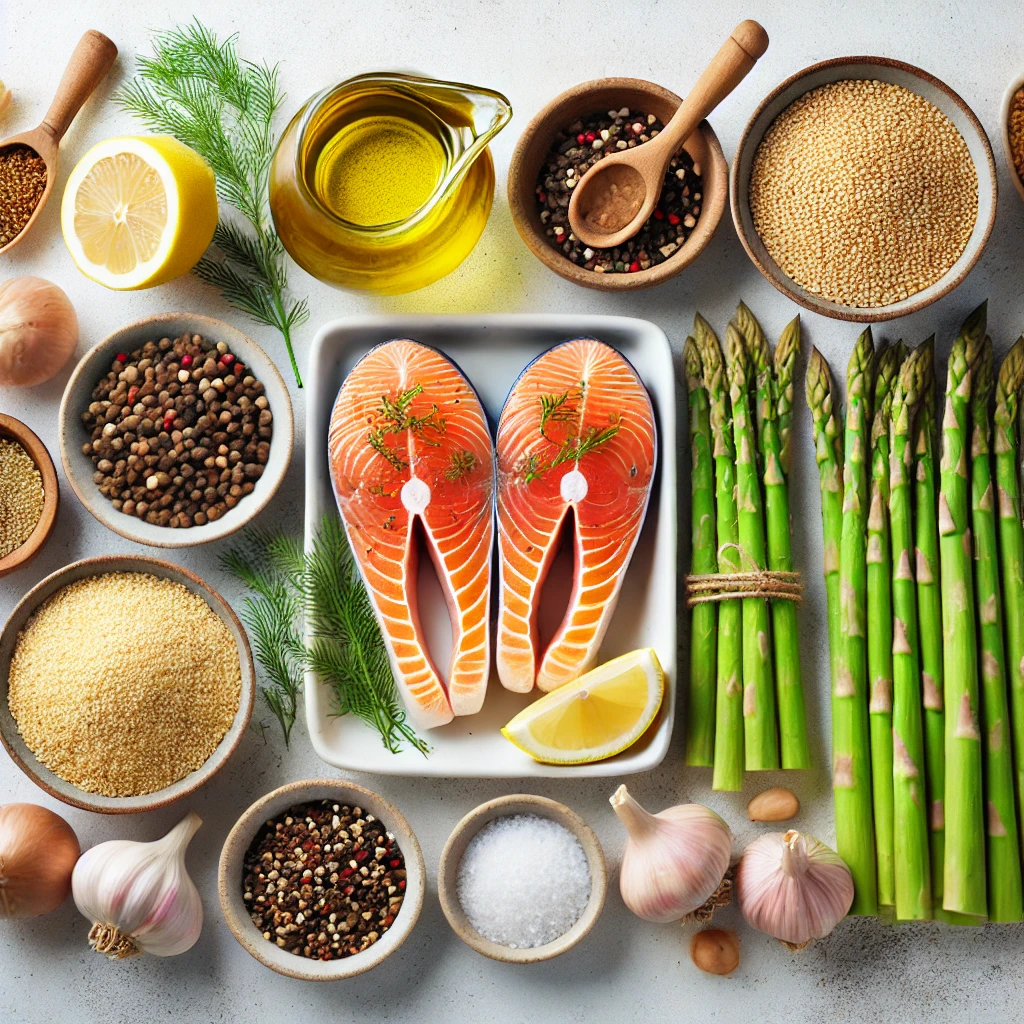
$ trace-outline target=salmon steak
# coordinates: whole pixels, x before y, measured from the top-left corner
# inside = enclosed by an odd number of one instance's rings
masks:
[[[386,642],[396,682],[412,721],[424,729],[444,725],[456,715],[475,714],[483,704],[490,667],[490,602],[495,474],[493,446],[485,412],[471,385],[456,366],[438,351],[411,340],[392,340],[373,349],[357,363],[342,385],[332,413],[328,442],[331,477],[340,515]],[[452,652],[446,682],[432,660],[423,635],[416,601],[420,546],[426,547],[446,597],[452,628]]]
[[[527,692],[535,686],[547,692],[576,679],[594,665],[646,514],[657,458],[656,426],[650,397],[634,369],[616,350],[598,340],[583,338],[562,343],[536,359],[516,381],[501,413],[496,442],[500,591],[496,654],[499,679],[510,691]],[[574,552],[574,582],[564,619],[543,651],[539,650],[538,613],[542,589],[566,529],[571,527]]]

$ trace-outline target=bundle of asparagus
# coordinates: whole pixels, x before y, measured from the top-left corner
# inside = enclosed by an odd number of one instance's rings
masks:
[[[773,354],[759,323],[742,303],[727,329],[725,353],[711,326],[698,314],[683,350],[689,400],[691,452],[692,572],[696,574],[732,574],[759,571],[792,572],[788,482],[794,369],[800,343],[799,318],[786,327]],[[713,789],[732,791],[741,790],[744,771],[810,767],[800,666],[796,605],[789,600],[752,596],[696,604],[692,616],[689,703],[686,725],[686,764],[713,768]]]
[[[941,457],[936,488],[936,422],[933,338],[908,354],[901,342],[876,354],[869,329],[858,338],[848,369],[846,424],[840,429],[830,369],[816,349],[809,360],[806,389],[814,427],[821,497],[832,682],[833,781],[838,851],[852,870],[856,893],[852,913],[872,914],[889,907],[897,919],[941,919],[949,922],[1020,921],[1023,917],[1018,808],[1024,785],[1024,541],[1018,477],[1018,393],[1024,380],[1024,336],[1010,351],[996,380],[984,304],[967,319],[950,352],[941,429]]]

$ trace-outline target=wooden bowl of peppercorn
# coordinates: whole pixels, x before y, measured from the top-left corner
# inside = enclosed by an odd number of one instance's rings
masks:
[[[350,978],[376,967],[403,943],[419,920],[426,888],[425,864],[417,838],[401,813],[381,796],[357,784],[339,778],[290,782],[256,801],[240,817],[226,839],[219,861],[218,887],[222,913],[234,937],[259,962],[284,976],[307,981],[335,981]],[[401,896],[401,903],[392,911],[391,902]]]
[[[81,359],[69,379],[60,406],[59,433],[61,460],[73,491],[93,516],[120,536],[146,545],[165,548],[189,547],[218,540],[244,527],[268,504],[287,472],[293,448],[293,412],[287,386],[267,354],[240,330],[214,318],[188,313],[167,313],[144,318],[112,332]]]
[[[557,195],[539,194],[554,145],[568,166],[587,159],[595,144],[631,147],[641,143],[649,129],[648,117],[666,124],[682,101],[672,91],[645,80],[629,78],[605,78],[581,83],[558,95],[533,118],[517,142],[510,165],[508,184],[509,205],[517,231],[535,256],[558,275],[581,286],[608,291],[629,291],[657,285],[675,276],[697,258],[712,238],[722,218],[728,195],[728,166],[716,134],[706,119],[686,142],[679,167],[669,172],[670,178],[680,174],[677,196],[667,199],[674,183],[667,182],[651,223],[648,249],[612,253],[604,261],[596,251],[572,246],[566,219],[562,244],[555,244],[555,219],[561,217]],[[586,129],[591,116],[608,119],[608,140]],[[569,127],[580,127],[577,136],[570,135]],[[569,193],[563,195],[566,213]]]

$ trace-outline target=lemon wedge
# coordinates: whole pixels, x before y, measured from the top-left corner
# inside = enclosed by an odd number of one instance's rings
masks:
[[[540,698],[513,718],[501,731],[505,737],[536,760],[548,763],[581,764],[601,760],[623,751],[635,742],[651,724],[662,702],[665,685],[665,675],[653,648],[643,648],[614,659]]]
[[[152,287],[186,274],[198,261],[211,242],[218,219],[217,197],[213,170],[196,152],[170,136],[113,138],[94,146],[73,169],[63,196],[61,217],[64,239],[78,268],[87,276],[111,289],[130,290]]]

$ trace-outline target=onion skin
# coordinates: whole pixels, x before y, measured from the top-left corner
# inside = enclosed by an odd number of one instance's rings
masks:
[[[0,386],[34,387],[54,377],[66,363],[76,347],[78,339],[78,319],[70,299],[60,287],[42,278],[26,276],[0,281]]]
[[[24,919],[46,914],[60,906],[69,894],[73,869],[80,855],[79,842],[72,828],[63,818],[46,808],[34,804],[16,803],[0,806],[0,919]]]
[[[750,926],[799,949],[814,939],[826,937],[847,914],[853,902],[854,886],[849,868],[836,853],[815,838],[791,830],[785,833],[771,833],[760,836],[746,848],[739,862],[735,882],[737,899],[742,915]]]

